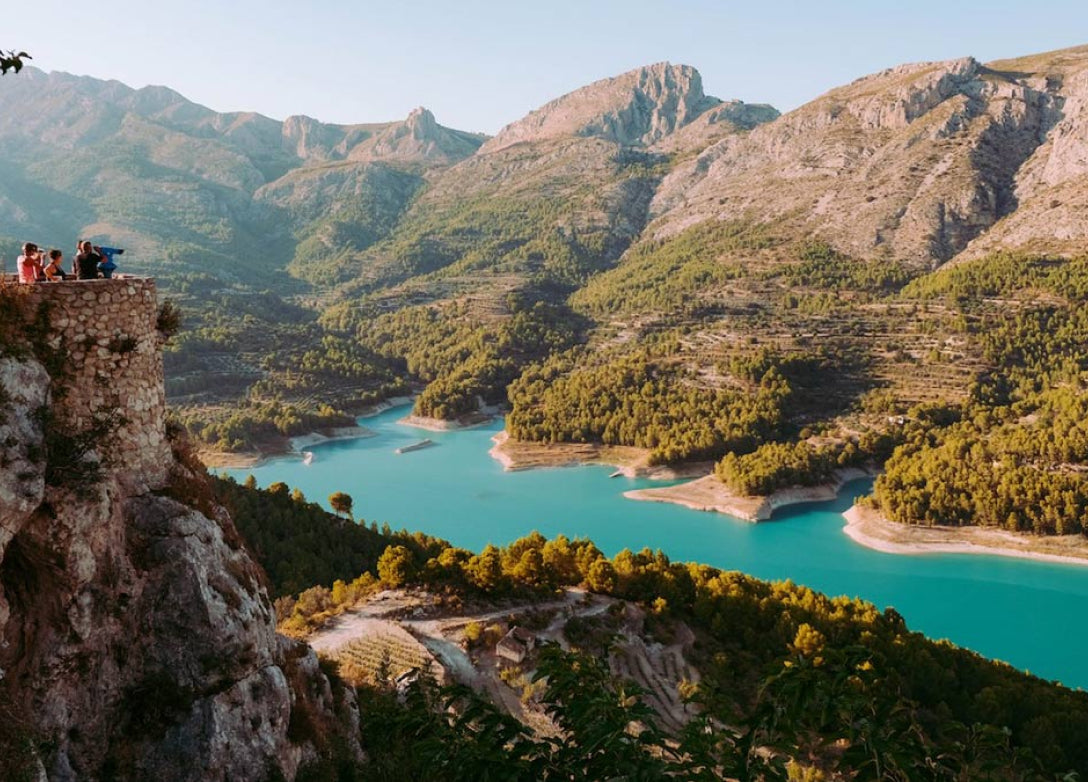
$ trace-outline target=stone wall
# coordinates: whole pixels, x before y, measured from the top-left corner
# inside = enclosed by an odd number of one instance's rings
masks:
[[[32,322],[41,313],[47,314],[46,344],[64,358],[62,370],[54,374],[52,406],[57,421],[72,435],[93,427],[96,416],[117,414],[121,420],[100,454],[107,465],[124,483],[145,488],[162,486],[171,456],[165,433],[165,398],[160,334],[156,326],[158,307],[155,284],[153,279],[128,277],[105,280],[61,282],[14,286],[8,289],[18,294],[26,318]]]

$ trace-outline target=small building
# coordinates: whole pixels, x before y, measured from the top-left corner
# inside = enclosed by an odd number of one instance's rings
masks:
[[[536,638],[534,634],[524,628],[514,627],[496,644],[496,655],[500,658],[509,662],[517,664],[521,664],[535,647]]]

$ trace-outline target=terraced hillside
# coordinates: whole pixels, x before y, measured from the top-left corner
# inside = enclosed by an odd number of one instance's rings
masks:
[[[781,117],[773,108],[708,97],[693,67],[661,63],[588,85],[529,114],[489,139],[443,128],[421,109],[401,123],[331,127],[303,117],[279,123],[251,115],[217,115],[162,89],[137,90],[58,75],[4,81],[6,94],[43,105],[38,136],[0,122],[0,157],[13,173],[3,184],[27,205],[54,203],[29,212],[10,198],[0,216],[0,231],[10,234],[75,221],[87,233],[124,213],[126,182],[154,193],[156,225],[184,226],[199,270],[166,275],[191,319],[168,359],[171,391],[191,432],[217,447],[268,449],[306,427],[339,425],[360,405],[422,387],[416,412],[445,419],[467,415],[482,403],[511,405],[510,433],[523,439],[636,445],[663,462],[788,451],[817,476],[836,464],[879,463],[915,432],[906,422],[960,420],[986,405],[1025,403],[1027,396],[1007,353],[993,348],[986,331],[1012,329],[1019,318],[1080,306],[1080,291],[1005,279],[997,303],[973,292],[936,296],[950,268],[969,263],[972,275],[1015,275],[1041,257],[1068,258],[1086,250],[1088,225],[1082,197],[1088,46],[987,65],[970,58],[900,66],[838,88]],[[76,123],[60,121],[72,100],[88,108]],[[996,383],[1021,387],[1019,394],[978,395]],[[134,218],[130,235],[135,243],[155,232]]]

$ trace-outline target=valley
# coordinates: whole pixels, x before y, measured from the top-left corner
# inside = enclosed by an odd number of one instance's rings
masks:
[[[1088,50],[1083,47],[992,64],[967,59],[903,66],[859,79],[780,117],[772,107],[711,98],[693,67],[660,63],[592,84],[551,102],[489,138],[444,128],[423,108],[398,123],[329,126],[301,116],[280,123],[255,115],[214,114],[165,89],[128,90],[34,70],[10,89],[8,100],[56,100],[42,120],[59,118],[60,97],[96,100],[90,120],[34,140],[28,128],[0,125],[0,154],[19,175],[54,182],[57,205],[82,199],[79,209],[51,209],[59,223],[34,222],[25,209],[0,212],[0,233],[99,231],[131,245],[132,270],[154,269],[188,320],[167,352],[167,388],[176,417],[216,463],[215,453],[282,454],[293,437],[351,426],[354,416],[387,399],[414,393],[416,416],[469,421],[483,408],[505,410],[511,441],[645,449],[648,466],[720,461],[714,473],[736,494],[760,497],[790,486],[824,484],[834,470],[891,468],[875,488],[886,516],[903,523],[971,523],[1039,534],[1075,532],[1088,498],[1078,472],[1088,458],[1078,436],[1045,453],[1002,445],[1019,420],[1052,420],[1040,412],[1078,404],[1084,379],[1088,353],[1075,332],[1088,221],[1083,219],[1081,139]],[[1016,462],[1015,481],[1064,511],[1022,508],[1009,491],[968,489],[969,477],[944,469],[935,491],[918,485],[951,447],[950,440]],[[131,218],[122,233],[109,229],[129,187],[153,193],[158,223]],[[1061,322],[1062,336],[1035,335],[1030,361],[1015,341]],[[100,167],[74,180],[71,147]],[[65,161],[65,176],[53,176],[46,161]],[[183,246],[175,233],[181,225],[193,226]],[[195,200],[171,195],[182,181]],[[138,168],[118,163],[120,145]]]
[[[209,109],[172,89],[40,70],[58,51],[0,50],[0,551],[0,779],[355,782],[459,780],[1075,780],[1088,773],[1088,626],[1080,622],[1088,583],[1088,45],[994,60],[936,41],[959,7],[926,21],[924,56],[949,59],[893,65],[911,37],[881,12],[877,59],[846,46],[836,54],[876,72],[817,77],[793,54],[772,65],[799,97],[782,111],[746,92],[757,61],[730,75],[715,57],[744,50],[745,13],[650,14],[654,45],[623,52],[646,22],[627,9],[562,69],[547,57],[577,50],[599,8],[533,21],[516,5],[488,18],[471,8],[396,10],[341,8],[334,26],[320,15],[217,8],[195,51],[173,56],[209,90],[275,71],[274,95],[221,105],[279,107],[312,85],[288,111],[361,111],[360,122]],[[77,238],[124,249],[114,280],[10,281],[25,242],[67,250]],[[161,39],[132,13],[100,73],[124,79],[122,64]],[[469,88],[514,114],[478,133],[442,124],[471,106]],[[694,18],[716,32],[706,69],[633,57],[630,52],[695,52]],[[804,45],[827,49],[835,8],[819,7]],[[536,49],[554,17],[563,23],[563,42]],[[402,101],[421,73],[439,90]],[[168,26],[174,43],[193,31],[180,16]],[[774,47],[797,20],[773,19]],[[229,32],[228,62],[212,45]]]

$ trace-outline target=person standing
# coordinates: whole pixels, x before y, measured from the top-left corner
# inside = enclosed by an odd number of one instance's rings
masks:
[[[61,266],[62,256],[62,251],[58,249],[51,249],[48,254],[49,262],[43,269],[45,277],[48,281],[63,281],[69,277],[63,270]]]
[[[79,251],[73,262],[73,273],[77,280],[93,280],[99,277],[99,265],[103,260],[102,256],[95,252],[90,241],[83,241],[78,244]]]
[[[28,242],[23,245],[22,253],[17,260],[19,283],[34,283],[45,278],[42,266],[41,252],[35,244]]]
[[[114,255],[120,255],[124,253],[124,249],[101,246],[95,246],[93,249],[105,259],[100,265],[99,270],[102,276],[107,279],[112,278],[113,273],[117,266],[114,260]]]

